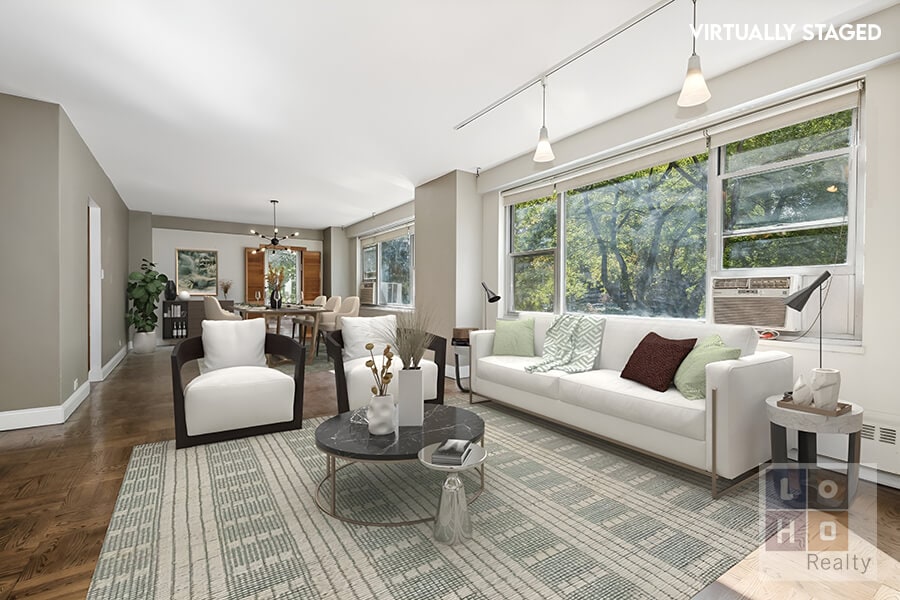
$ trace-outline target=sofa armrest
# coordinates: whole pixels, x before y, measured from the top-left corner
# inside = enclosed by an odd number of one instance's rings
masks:
[[[469,340],[470,344],[469,372],[470,376],[470,387],[474,393],[478,378],[477,365],[479,359],[492,355],[494,339],[494,330],[478,330],[470,332]]]
[[[711,363],[706,366],[707,386],[706,408],[707,416],[707,467],[711,472],[713,463],[712,456],[713,398],[715,398],[716,428],[716,470],[720,476],[732,479],[772,458],[769,436],[769,423],[765,407],[766,398],[791,389],[793,378],[793,356],[779,351],[766,351],[737,359]]]

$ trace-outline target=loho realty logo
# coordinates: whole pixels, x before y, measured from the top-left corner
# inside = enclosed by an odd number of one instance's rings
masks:
[[[792,581],[815,580],[844,581],[877,580],[877,561],[876,534],[877,512],[875,504],[858,503],[852,508],[855,484],[837,470],[841,466],[796,463],[772,464],[760,478],[760,526],[765,542],[761,550],[759,563],[760,571],[766,578]]]
[[[735,23],[706,23],[698,25],[689,24],[692,35],[696,40],[713,41],[810,41],[814,40],[825,41],[875,41],[881,39],[882,31],[880,25],[867,23],[835,25],[821,23],[813,24],[757,24]]]

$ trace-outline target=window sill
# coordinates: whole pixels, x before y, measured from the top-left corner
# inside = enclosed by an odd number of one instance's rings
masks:
[[[793,350],[811,351],[818,352],[818,340],[809,340],[807,339],[795,341],[778,339],[774,340],[770,340],[760,339],[758,346],[765,349],[786,351]],[[823,352],[865,355],[865,347],[860,340],[853,340],[825,339],[823,346]]]

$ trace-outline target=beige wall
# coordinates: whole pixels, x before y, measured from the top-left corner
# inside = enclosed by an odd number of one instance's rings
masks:
[[[132,272],[140,269],[142,258],[152,259],[152,215],[150,212],[138,211],[130,211],[129,216],[128,239],[129,237],[128,271]]]
[[[865,214],[863,324],[862,347],[832,346],[826,349],[824,364],[843,371],[842,396],[865,406],[868,421],[900,425],[900,415],[892,373],[900,331],[897,308],[900,291],[897,262],[900,244],[897,234],[900,213],[894,172],[900,159],[897,141],[900,137],[900,61],[861,70],[866,82],[863,128],[865,167]],[[850,70],[859,71],[858,66],[882,59],[900,51],[900,37],[887,34],[878,42],[804,42],[709,81],[713,97],[707,106],[692,115],[725,113],[742,104]],[[674,95],[555,143],[556,169],[644,137],[683,126],[690,116],[676,109]],[[506,189],[533,176],[536,169],[528,154],[481,173],[478,183],[484,202],[483,236],[485,251],[482,267],[484,279],[501,287],[504,275],[503,217],[498,190]],[[807,342],[766,342],[762,346],[790,352],[795,358],[796,374],[807,373],[817,362],[817,341],[813,338]],[[866,18],[866,22],[879,24],[886,33],[900,31],[900,5]]]
[[[8,95],[0,94],[0,220],[3,224],[0,249],[3,255],[0,300],[0,411],[30,408],[59,404],[59,256],[59,145],[58,106]]]
[[[88,148],[64,111],[59,108],[59,212],[61,221],[59,266],[60,294],[60,383],[59,398],[62,403],[73,391],[73,382],[77,379],[80,384],[86,380],[88,372],[88,208],[90,200],[101,208],[101,267],[104,273],[102,284],[102,342],[101,363],[106,364],[122,349],[127,341],[125,317],[126,301],[124,290],[128,275],[129,227],[129,211],[113,185]]]
[[[0,397],[0,411],[61,405],[88,377],[88,206],[91,199],[102,209],[102,267],[106,273],[102,288],[102,363],[108,362],[125,343],[124,293],[128,256],[128,210],[64,112],[58,105],[0,94],[0,199],[5,230],[0,243],[6,257],[19,257],[4,262],[2,278],[8,284],[3,295],[2,360],[0,364],[0,378],[4,383]]]
[[[356,286],[351,283],[351,262],[350,247],[344,229],[340,227],[331,227],[323,230],[323,293],[329,296],[336,295],[344,297],[356,295]]]

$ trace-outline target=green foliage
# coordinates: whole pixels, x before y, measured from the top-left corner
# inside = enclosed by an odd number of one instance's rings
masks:
[[[748,268],[840,264],[846,262],[847,254],[847,226],[823,228],[764,234],[752,236],[738,236],[725,239],[723,262],[727,268]]]
[[[302,301],[297,297],[298,283],[298,262],[299,254],[292,250],[285,250],[277,249],[266,253],[266,256],[268,268],[280,269],[284,268],[284,277],[280,292],[283,302],[288,303],[294,303]],[[272,293],[267,280],[266,287],[266,298]]]
[[[385,295],[387,287],[382,284],[393,283],[401,283],[401,304],[408,305],[412,303],[411,293],[412,289],[411,257],[412,249],[411,236],[403,235],[380,243],[381,257],[381,267],[379,273],[381,295],[380,302],[385,303],[390,299]]]
[[[142,259],[140,271],[136,271],[129,274],[126,290],[126,295],[131,304],[126,313],[127,322],[134,327],[136,332],[151,332],[155,330],[158,319],[156,313],[158,298],[163,291],[168,280],[167,276],[155,271],[156,265],[146,259]]]

